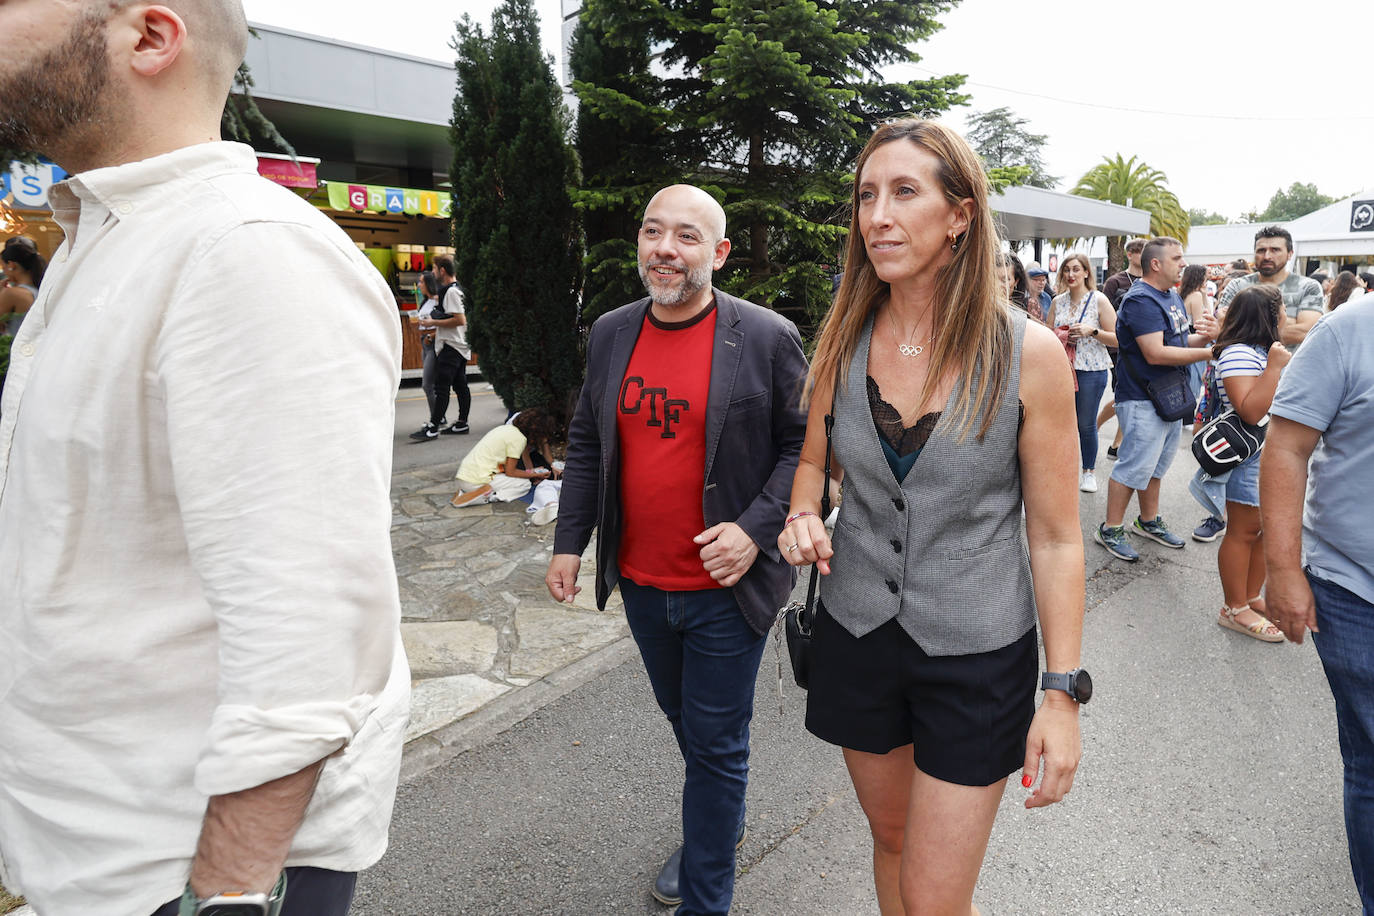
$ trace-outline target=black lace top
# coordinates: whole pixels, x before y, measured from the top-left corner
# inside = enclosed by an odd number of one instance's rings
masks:
[[[869,375],[866,380],[868,401],[875,426],[880,437],[900,458],[919,453],[927,443],[931,434],[940,421],[941,411],[926,413],[911,427],[903,427],[900,413],[882,398],[878,383]]]

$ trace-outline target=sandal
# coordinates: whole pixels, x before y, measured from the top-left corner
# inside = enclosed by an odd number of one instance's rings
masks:
[[[1284,641],[1284,634],[1266,617],[1257,613],[1259,620],[1252,624],[1247,625],[1236,621],[1237,615],[1251,609],[1247,606],[1235,608],[1223,606],[1217,622],[1222,627],[1239,632],[1261,641],[1275,643]]]
[[[1248,606],[1258,614],[1265,615],[1267,611],[1267,605],[1262,595],[1258,595],[1247,600]]]

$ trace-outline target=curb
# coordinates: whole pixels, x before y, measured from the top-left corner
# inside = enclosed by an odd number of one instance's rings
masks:
[[[525,687],[518,688],[493,700],[467,716],[408,742],[404,747],[399,782],[408,783],[447,763],[456,757],[510,729],[541,709],[603,674],[638,656],[638,649],[632,637],[624,636]]]

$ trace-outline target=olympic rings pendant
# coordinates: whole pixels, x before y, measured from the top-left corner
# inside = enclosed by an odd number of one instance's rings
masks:
[[[905,357],[912,358],[916,357],[922,354],[925,348],[920,345],[898,344],[898,349],[900,354]]]

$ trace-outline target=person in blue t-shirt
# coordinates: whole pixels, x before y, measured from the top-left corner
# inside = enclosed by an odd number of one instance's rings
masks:
[[[1285,371],[1274,396],[1260,474],[1261,519],[1267,568],[1268,614],[1291,641],[1300,644],[1310,629],[1335,702],[1344,771],[1344,807],[1350,862],[1364,913],[1374,913],[1374,563],[1374,530],[1361,507],[1374,489],[1374,297],[1364,296],[1317,321]]]
[[[1116,394],[1116,412],[1123,436],[1116,464],[1109,479],[1106,520],[1094,533],[1094,539],[1115,557],[1134,563],[1140,556],[1127,540],[1124,516],[1133,493],[1138,493],[1140,513],[1129,531],[1171,548],[1181,549],[1185,542],[1168,530],[1158,512],[1160,481],[1172,462],[1182,427],[1182,420],[1166,421],[1159,416],[1144,386],[1178,372],[1175,368],[1211,358],[1210,345],[1218,330],[1215,319],[1206,315],[1199,322],[1198,333],[1189,334],[1189,316],[1175,289],[1185,265],[1181,242],[1162,236],[1147,243],[1141,255],[1142,275],[1123,296],[1117,322],[1119,361]]]

